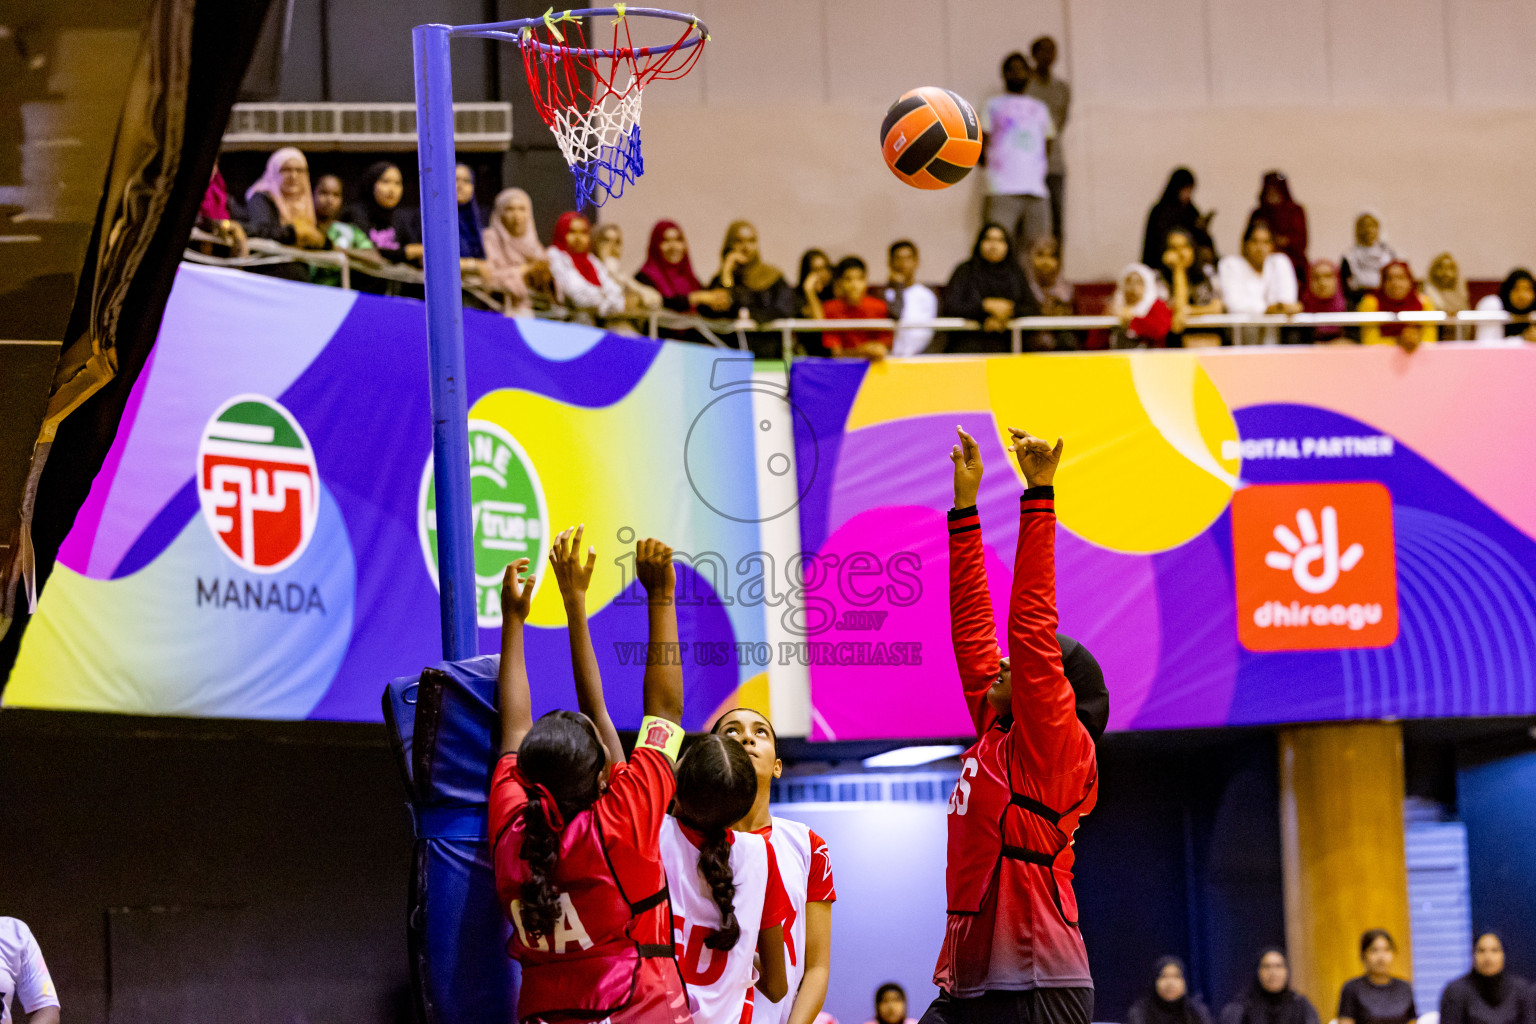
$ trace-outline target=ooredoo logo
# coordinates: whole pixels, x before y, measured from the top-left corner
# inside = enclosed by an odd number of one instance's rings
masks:
[[[230,398],[216,410],[204,428],[199,446],[197,482],[201,513],[218,543],[235,562],[254,573],[271,574],[288,567],[302,554],[314,534],[319,508],[319,477],[309,440],[292,414],[274,399],[247,393]]]
[[[1232,519],[1239,640],[1251,651],[1305,650],[1380,647],[1392,644],[1399,633],[1391,493],[1378,482],[1291,485],[1252,485],[1233,496]]]

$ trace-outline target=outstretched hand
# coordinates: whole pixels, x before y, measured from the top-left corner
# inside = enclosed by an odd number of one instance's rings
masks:
[[[960,443],[953,446],[950,455],[954,468],[954,508],[961,509],[976,505],[983,469],[978,443],[958,424],[956,428]]]
[[[1054,448],[1046,442],[1018,428],[1008,427],[1012,440],[1008,447],[1015,455],[1027,486],[1031,488],[1051,485],[1062,455],[1064,444],[1059,437]]]
[[[671,597],[675,589],[675,573],[672,560],[673,549],[659,540],[648,538],[637,543],[636,566],[637,574],[649,597],[654,599]]]
[[[520,624],[526,621],[530,611],[535,579],[531,574],[526,576],[531,561],[527,558],[520,558],[509,564],[505,569],[501,592],[501,605],[504,624],[515,621]]]
[[[568,528],[558,534],[548,556],[551,569],[555,576],[563,599],[569,604],[574,601],[584,601],[596,562],[595,548],[588,545],[585,563],[582,559],[581,541],[584,530],[584,524],[574,528]]]

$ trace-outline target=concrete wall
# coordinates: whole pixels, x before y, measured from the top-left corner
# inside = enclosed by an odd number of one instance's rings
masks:
[[[701,65],[686,81],[656,84],[645,95],[646,178],[601,213],[624,226],[635,261],[655,218],[676,217],[690,233],[700,274],[713,273],[726,222],[739,215],[757,221],[766,257],[791,272],[801,250],[813,245],[882,262],[888,241],[906,234],[923,246],[924,277],[942,279],[967,254],[979,221],[981,174],[943,193],[921,193],[896,182],[880,160],[876,135],[883,111],[902,91],[926,83],[954,88],[979,105],[997,88],[1001,56],[1047,32],[1062,43],[1058,72],[1075,87],[1074,110],[1063,141],[1069,164],[1066,268],[1077,279],[1107,277],[1139,252],[1145,216],[1174,165],[1188,164],[1200,179],[1196,202],[1219,211],[1213,228],[1222,251],[1233,251],[1265,170],[1282,167],[1309,213],[1313,256],[1336,256],[1351,238],[1353,216],[1363,205],[1380,208],[1388,237],[1422,271],[1435,253],[1450,248],[1472,276],[1502,276],[1513,265],[1533,261],[1536,205],[1528,203],[1536,155],[1536,6],[1522,0],[1243,0],[776,0],[693,0],[714,35]]]

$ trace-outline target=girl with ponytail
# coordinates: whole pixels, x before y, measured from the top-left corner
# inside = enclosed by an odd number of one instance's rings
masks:
[[[761,835],[731,831],[731,826],[749,812],[757,795],[757,775],[743,745],[710,733],[694,741],[678,765],[675,810],[660,831],[660,850],[667,870],[674,917],[674,938],[695,1024],[735,1024],[776,1008],[788,990],[783,928],[794,916],[772,845]]]
[[[506,949],[523,967],[517,1018],[524,1023],[609,1020],[614,1024],[690,1024],[687,996],[673,950],[665,871],[656,845],[676,788],[673,764],[681,745],[683,692],[680,659],[650,650],[643,682],[645,715],[634,752],[627,762],[604,702],[586,617],[585,599],[597,558],[590,546],[582,560],[580,528],[560,533],[549,557],[566,611],[580,713],[560,709],[533,720],[522,633],[535,589],[526,558],[507,567],[502,589],[503,627],[497,686],[502,739],[489,794],[490,843],[498,896],[512,928]],[[648,597],[651,647],[677,644],[672,550],[654,539],[639,543],[635,564]]]

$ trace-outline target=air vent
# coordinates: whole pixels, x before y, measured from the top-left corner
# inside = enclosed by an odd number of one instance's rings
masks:
[[[414,151],[417,142],[416,109],[412,103],[235,103],[222,143],[225,150],[269,150],[290,144],[306,151]],[[455,147],[462,151],[507,151],[512,142],[512,110],[510,102],[454,103]]]

